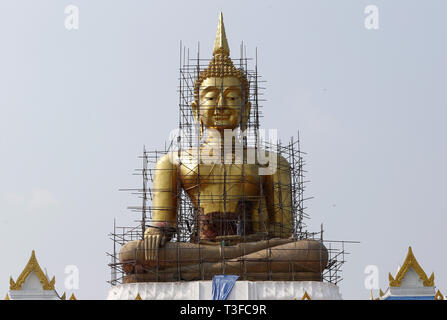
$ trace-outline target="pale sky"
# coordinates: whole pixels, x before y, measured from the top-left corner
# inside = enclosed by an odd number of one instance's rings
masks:
[[[118,225],[130,225],[139,216],[125,209],[128,205],[139,205],[139,199],[118,189],[140,186],[140,177],[131,175],[140,165],[139,156],[145,144],[148,149],[161,148],[178,122],[178,94],[179,40],[194,51],[200,41],[201,55],[210,57],[220,10],[223,14],[230,48],[238,58],[239,42],[245,42],[250,57],[258,47],[258,69],[266,81],[263,128],[277,128],[280,139],[287,140],[299,130],[306,157],[309,183],[306,195],[315,197],[308,202],[309,230],[317,230],[323,222],[326,240],[358,240],[360,244],[350,245],[340,287],[344,299],[370,299],[370,292],[364,285],[366,265],[377,265],[381,289],[388,288],[388,272],[395,273],[411,245],[419,262],[428,274],[435,273],[435,284],[445,294],[447,290],[447,255],[443,247],[447,208],[445,192],[447,153],[445,139],[447,135],[446,62],[447,50],[446,1],[395,0],[219,1],[98,1],[4,0],[0,2],[0,151],[0,237],[2,260],[0,267],[0,294],[7,294],[10,276],[18,277],[34,248],[41,266],[56,277],[56,288],[59,293],[74,293],[80,299],[104,299],[107,295],[110,271],[106,254],[114,244],[107,238],[116,217]],[[379,8],[379,30],[366,30],[364,23],[366,6],[373,4]],[[64,9],[71,4],[79,7],[79,30],[66,30]],[[64,268],[73,264],[79,268],[79,290],[66,290]]]

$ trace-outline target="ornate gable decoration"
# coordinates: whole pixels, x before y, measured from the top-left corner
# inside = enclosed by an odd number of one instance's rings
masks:
[[[303,300],[311,300],[311,298],[307,292],[306,290],[302,298],[300,299]]]
[[[430,287],[434,286],[434,273],[432,273],[430,277],[428,277],[417,261],[413,253],[410,245],[407,256],[402,266],[399,270],[394,279],[390,272],[389,275],[389,283],[390,287],[400,287],[403,279],[408,271],[409,271],[412,267],[419,277],[419,278],[423,280],[423,285],[426,287]]]
[[[30,258],[27,264],[22,272],[15,282],[11,276],[10,279],[10,290],[21,290],[23,284],[31,273],[34,272],[42,285],[43,290],[55,290],[54,286],[55,284],[55,278],[54,275],[50,282],[47,277],[42,270],[39,265],[35,255],[34,249]]]
[[[436,299],[434,300],[444,300],[444,297],[440,291],[439,289],[436,293],[434,298]]]

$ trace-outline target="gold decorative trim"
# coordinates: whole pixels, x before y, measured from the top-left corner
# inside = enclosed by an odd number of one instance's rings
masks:
[[[35,255],[35,251],[33,249],[31,256],[27,264],[22,272],[15,282],[11,276],[10,279],[10,290],[21,290],[23,284],[29,276],[31,272],[34,272],[37,276],[39,280],[42,285],[43,290],[55,290],[54,286],[55,284],[55,277],[53,276],[52,280],[48,282],[48,279],[40,267]]]
[[[139,293],[138,293],[135,299],[136,300],[142,300],[142,299]]]
[[[70,300],[77,300],[77,299],[74,294],[73,292],[69,299]]]
[[[61,297],[61,300],[66,300],[66,294],[65,291]]]
[[[436,293],[434,298],[436,299],[434,300],[443,300],[445,299],[441,292],[440,291],[439,289]]]
[[[306,290],[302,298],[300,299],[303,300],[311,300],[311,298],[307,292]]]
[[[423,281],[423,285],[426,287],[430,287],[434,286],[434,274],[433,272],[429,278],[417,261],[414,255],[410,246],[408,250],[407,256],[402,266],[399,270],[394,279],[390,272],[389,275],[389,283],[390,287],[400,287],[403,279],[410,268],[413,268],[418,275]]]
[[[11,300],[8,294],[7,293],[4,299],[5,300]],[[439,291],[438,290],[438,292],[439,292]]]
[[[383,295],[384,297],[384,293],[381,288],[380,290],[379,288],[379,296],[376,298],[373,297],[373,292],[371,289],[371,300],[382,300]]]

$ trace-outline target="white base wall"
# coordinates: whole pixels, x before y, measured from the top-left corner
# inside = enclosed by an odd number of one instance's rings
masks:
[[[11,300],[61,300],[55,290],[39,290],[41,291],[33,290],[29,290],[24,289],[20,290],[10,290],[8,294]]]
[[[300,300],[306,291],[312,300],[340,300],[342,299],[339,287],[330,283],[311,281],[238,281],[235,284],[227,300],[290,300],[295,299]],[[192,281],[188,282],[152,282],[123,284],[112,286],[109,290],[107,300],[134,300],[139,292],[142,300],[212,300],[212,281]]]

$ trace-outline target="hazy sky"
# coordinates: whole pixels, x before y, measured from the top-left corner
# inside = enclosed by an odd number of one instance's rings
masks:
[[[0,4],[0,237],[2,260],[0,267],[0,294],[7,294],[10,275],[17,279],[34,248],[42,268],[46,266],[49,276],[55,275],[57,292],[73,292],[64,288],[65,265],[77,265],[80,273],[79,289],[74,292],[79,299],[101,299],[106,297],[110,272],[105,252],[113,249],[108,237],[115,217],[119,225],[130,225],[138,216],[126,210],[127,206],[140,204],[139,199],[117,189],[140,186],[140,177],[131,175],[140,165],[139,156],[145,144],[150,149],[161,148],[178,121],[178,92],[179,40],[194,50],[200,40],[202,55],[210,57],[220,11],[222,11],[230,47],[237,57],[240,41],[246,42],[248,55],[253,56],[257,46],[259,71],[266,80],[263,128],[278,128],[280,137],[285,140],[300,131],[303,150],[307,152],[309,186],[306,194],[315,198],[308,202],[309,230],[316,230],[324,223],[326,239],[357,240],[362,243],[349,246],[341,287],[343,298],[368,299],[371,295],[364,285],[366,265],[376,265],[379,269],[380,286],[384,291],[388,285],[388,272],[394,273],[405,257],[409,244],[427,274],[435,271],[435,283],[443,293],[447,292],[447,255],[445,249],[447,154],[445,139],[447,135],[446,73],[447,38],[446,1],[375,0],[241,1],[86,1],[2,0]],[[365,7],[372,4],[379,8],[379,30],[367,30],[364,25]],[[65,30],[65,7],[71,4],[79,7],[79,30]]]

